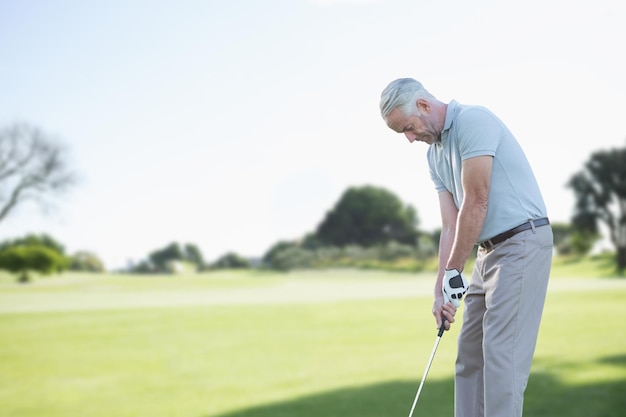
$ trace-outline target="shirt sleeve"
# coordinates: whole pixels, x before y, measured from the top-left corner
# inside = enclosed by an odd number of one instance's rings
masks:
[[[439,174],[437,173],[436,168],[437,165],[434,160],[434,156],[430,147],[427,156],[430,176],[434,184],[435,188],[438,192],[446,191],[447,189],[442,180]]]
[[[443,183],[440,178],[435,172],[431,170],[430,172],[431,178],[434,184],[436,191],[439,192],[447,191],[447,189]]]
[[[473,107],[460,113],[457,122],[459,152],[462,160],[484,155],[494,156],[498,147],[501,135],[501,126],[497,119],[487,110],[479,107]]]

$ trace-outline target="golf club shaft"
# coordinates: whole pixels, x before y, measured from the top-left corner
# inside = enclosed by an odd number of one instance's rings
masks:
[[[438,335],[436,340],[425,370],[413,403],[408,417],[412,417],[413,413],[421,392],[424,383],[426,379],[428,373],[433,361],[437,348],[442,336],[445,329],[445,323],[446,319],[443,316],[441,327],[439,328]]]

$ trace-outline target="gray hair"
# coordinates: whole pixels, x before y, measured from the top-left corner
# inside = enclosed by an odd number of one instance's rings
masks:
[[[415,107],[415,104],[419,98],[426,99],[435,100],[435,97],[426,90],[421,83],[411,78],[400,78],[390,83],[383,91],[381,95],[380,106],[381,115],[384,119],[398,106],[404,115],[409,115]]]

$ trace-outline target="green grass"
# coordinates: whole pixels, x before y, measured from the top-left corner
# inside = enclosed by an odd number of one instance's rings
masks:
[[[611,277],[617,277],[615,255],[611,253],[604,253],[585,258],[573,257],[559,257],[554,260],[552,278],[564,277],[570,278]]]
[[[278,291],[282,286],[305,282],[307,288],[357,290],[363,280],[375,284],[404,282],[430,290],[432,276],[350,270],[283,274],[249,272],[209,274],[179,277],[132,277],[116,275],[68,275],[19,286],[7,277],[0,278],[0,417],[68,416],[233,417],[358,416],[407,415],[436,336],[430,313],[431,298],[426,294],[384,299],[268,303],[252,302],[234,305],[202,304],[201,298],[248,290]],[[525,404],[526,416],[621,417],[626,409],[626,326],[619,316],[626,300],[626,280],[605,277],[590,266],[588,261],[575,267],[570,264],[555,265],[553,288],[549,293]],[[442,340],[414,415],[452,416],[453,368],[458,330],[456,325]],[[585,271],[587,278],[571,271]]]

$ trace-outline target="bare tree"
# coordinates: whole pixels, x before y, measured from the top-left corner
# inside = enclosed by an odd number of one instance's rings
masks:
[[[43,204],[46,197],[59,193],[75,185],[77,178],[75,173],[69,169],[66,149],[60,144],[48,137],[38,129],[28,124],[17,123],[0,131],[0,223],[19,204],[27,200],[35,200]]]

